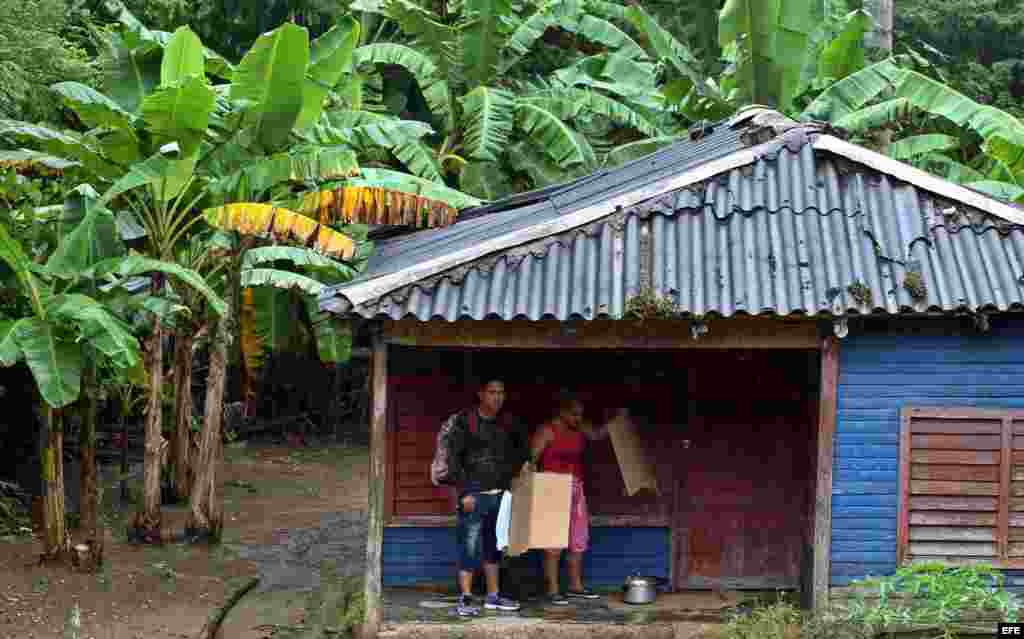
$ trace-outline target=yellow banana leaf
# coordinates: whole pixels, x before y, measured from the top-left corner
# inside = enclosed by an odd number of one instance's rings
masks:
[[[443,227],[454,223],[458,210],[445,202],[414,194],[380,187],[366,186],[344,186],[336,189],[309,193],[304,196],[299,210],[304,213],[315,214],[321,223],[331,223],[383,225],[406,225],[420,228]]]
[[[280,242],[291,242],[316,250],[325,255],[342,259],[350,259],[355,253],[356,243],[347,236],[314,219],[287,209],[279,208],[267,204],[251,203],[237,203],[206,210],[204,214],[209,224],[222,230],[238,232],[245,235],[271,237]]]

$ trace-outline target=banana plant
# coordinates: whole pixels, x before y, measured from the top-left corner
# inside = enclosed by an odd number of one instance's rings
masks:
[[[250,248],[241,256],[239,283],[243,291],[239,318],[243,363],[251,380],[257,377],[266,354],[290,350],[314,352],[321,362],[334,364],[346,361],[351,347],[347,324],[319,311],[318,298],[326,287],[352,279],[364,266],[373,245],[365,241],[365,228],[346,229],[362,239],[357,241],[321,225],[313,219],[267,205],[235,204],[208,210],[205,215],[210,225],[223,231],[238,232],[250,237],[272,239],[273,244]],[[314,229],[320,230],[297,236],[292,230],[299,227]]]
[[[597,169],[616,147],[625,144],[671,137],[669,128],[651,117],[659,111],[655,63],[635,39],[616,23],[622,8],[612,3],[589,3],[577,0],[514,3],[508,0],[472,0],[445,7],[440,14],[407,0],[358,0],[350,8],[388,18],[405,36],[405,43],[376,42],[358,47],[353,55],[356,69],[379,74],[383,66],[401,66],[412,78],[426,105],[430,124],[441,132],[429,147],[426,143],[400,157],[404,165],[422,178],[437,181],[439,176],[452,175],[460,189],[485,200],[547,183],[553,176],[559,181]],[[599,52],[577,55],[574,62],[545,78],[529,78],[523,64],[547,30],[569,33]],[[628,157],[627,150],[610,157]]]
[[[979,104],[943,83],[933,79],[913,68],[913,59],[900,55],[873,64],[828,87],[803,111],[803,118],[827,121],[856,135],[865,135],[880,128],[904,129],[907,133],[889,147],[888,154],[931,171],[947,179],[1001,198],[1024,201],[1024,124],[1012,115],[995,107]],[[966,158],[964,152],[972,137],[977,141],[977,151]]]
[[[24,360],[33,374],[43,401],[49,406],[43,472],[47,485],[44,554],[51,555],[60,551],[64,542],[62,502],[63,486],[59,465],[61,440],[54,410],[65,407],[77,400],[81,393],[83,374],[102,366],[124,371],[137,367],[141,362],[139,344],[131,326],[116,316],[101,294],[99,282],[115,284],[143,273],[162,272],[172,274],[186,282],[197,283],[195,274],[174,265],[128,254],[118,234],[115,216],[81,188],[75,195],[83,212],[81,220],[60,242],[57,248],[42,265],[32,262],[4,225],[0,224],[0,257],[15,273],[21,294],[28,302],[29,313],[22,317],[0,319],[0,364],[8,366]],[[220,302],[209,289],[200,288],[215,303]]]
[[[392,128],[389,136],[343,126],[324,116],[325,107],[337,103],[351,79],[353,49],[360,36],[359,23],[347,18],[311,43],[306,29],[287,23],[261,36],[236,67],[203,46],[198,37],[185,26],[170,34],[147,30],[121,6],[119,27],[103,38],[106,95],[76,82],[59,83],[50,88],[79,119],[84,130],[60,130],[23,122],[0,120],[0,141],[27,149],[74,167],[90,182],[106,187],[123,180],[127,174],[172,145],[177,155],[176,173],[163,173],[161,188],[168,201],[182,192],[191,175],[206,185],[212,198],[231,195],[244,180],[247,190],[269,196],[273,185],[287,184],[289,192],[339,188],[346,183],[386,190],[390,201],[405,208],[400,213],[418,221],[429,219],[414,213],[442,206],[452,210],[479,202],[443,185],[394,172],[385,176],[387,186],[372,183],[375,176],[361,171],[357,156],[378,148],[406,158],[429,129]],[[135,171],[136,184],[121,184],[132,189],[147,178]],[[23,158],[13,155],[5,160],[15,162]],[[340,216],[352,218],[351,212],[338,212]]]

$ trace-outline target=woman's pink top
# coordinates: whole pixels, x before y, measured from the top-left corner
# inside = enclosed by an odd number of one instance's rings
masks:
[[[548,472],[574,475],[577,479],[582,479],[583,473],[583,465],[582,460],[585,443],[584,433],[566,428],[557,428],[550,423],[541,426],[555,435],[542,452],[539,461],[542,472]]]

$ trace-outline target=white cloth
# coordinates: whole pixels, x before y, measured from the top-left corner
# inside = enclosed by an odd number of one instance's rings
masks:
[[[511,517],[511,506],[512,496],[509,491],[504,491],[499,509],[496,525],[497,551],[502,551],[509,546],[509,533]]]

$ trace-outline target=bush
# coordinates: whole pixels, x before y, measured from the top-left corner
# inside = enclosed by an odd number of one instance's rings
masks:
[[[31,529],[31,521],[29,511],[29,501],[27,495],[16,484],[0,481],[0,536],[11,536],[20,535]]]
[[[1017,598],[1003,588],[1003,575],[991,566],[981,565],[953,568],[933,563],[900,568],[894,576],[858,581],[851,585],[861,588],[849,605],[819,614],[804,613],[780,596],[777,600],[746,613],[735,613],[720,629],[717,639],[871,639],[899,627],[925,627],[934,631],[937,638],[955,639],[958,625],[971,625],[971,613],[978,613],[990,619],[998,618],[1003,621],[1018,621],[1020,606]]]
[[[970,620],[971,613],[987,613],[1004,621],[1017,621],[1020,607],[1018,598],[1003,589],[1003,574],[989,565],[979,565],[951,568],[939,563],[928,563],[899,568],[894,576],[863,580],[852,585],[867,588],[874,594],[877,587],[878,601],[868,602],[863,592],[859,593],[843,616],[848,622],[861,625],[875,632],[894,626],[928,626],[937,628],[946,639],[955,637],[955,626]],[[892,596],[905,595],[906,599]]]
[[[720,634],[721,639],[800,639],[803,616],[800,610],[780,597],[778,601],[770,605],[756,608],[748,613],[735,613],[721,629]]]

